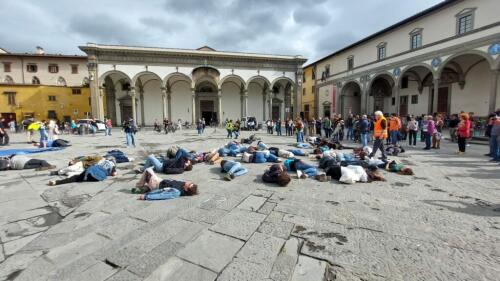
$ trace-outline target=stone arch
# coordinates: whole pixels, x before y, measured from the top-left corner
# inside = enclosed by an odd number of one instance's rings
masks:
[[[241,76],[233,74],[230,74],[221,79],[218,86],[220,89],[222,85],[223,84],[227,82],[234,82],[235,80],[240,82],[239,86],[243,85],[245,90],[247,87],[245,80],[241,77]]]
[[[100,76],[99,81],[103,81],[107,76],[111,75],[116,74],[124,79],[126,79],[128,83],[132,85],[132,80],[128,75],[121,71],[117,70],[111,70],[104,73]]]
[[[396,84],[399,88],[401,86],[401,82],[406,73],[414,69],[420,67],[427,69],[432,75],[433,77],[435,76],[435,72],[431,66],[425,63],[415,63],[417,64],[413,64],[409,65],[404,69],[396,80]],[[423,77],[420,77],[422,82],[427,75]]]
[[[66,80],[61,76],[59,77],[58,77],[57,81],[57,85],[60,86],[66,86]]]
[[[340,98],[340,111],[342,116],[346,116],[350,113],[355,115],[361,113],[362,93],[362,85],[356,80],[350,80],[345,82],[340,92],[341,97]]]
[[[367,87],[367,89],[371,89],[373,82],[379,78],[383,78],[387,80],[391,85],[391,87],[395,85],[396,81],[396,79],[390,72],[384,71],[385,72],[380,72],[375,74],[369,81]]]
[[[276,84],[282,80],[284,80],[288,82],[293,86],[295,85],[295,82],[291,79],[289,77],[283,76],[281,77],[276,78],[272,81],[271,85],[271,89],[273,89]]]
[[[246,83],[247,88],[249,87],[250,83],[256,83],[263,88],[261,89],[265,89],[266,85],[268,88],[271,84],[271,82],[265,77],[260,75],[256,75],[249,78]],[[259,83],[256,82],[260,79],[264,82],[262,85]]]
[[[169,89],[179,82],[185,82],[189,84],[190,87],[192,85],[192,81],[191,77],[183,73],[179,72],[175,72],[167,75],[163,80],[163,85],[168,89]]]
[[[436,72],[436,77],[440,77],[444,69],[450,62],[459,57],[469,55],[475,55],[485,58],[488,63],[490,67],[490,68],[494,66],[494,62],[492,58],[487,53],[477,50],[468,50],[470,51],[461,52],[453,55],[449,57],[444,61],[442,63],[439,68]]]
[[[200,66],[193,68],[193,69],[191,73],[193,86],[194,85],[195,86],[199,83],[205,81],[211,81],[215,83],[215,85],[219,85],[220,77],[220,73],[218,69],[212,66]]]
[[[154,77],[154,79],[156,79],[160,81],[161,84],[163,80],[159,77],[156,73],[148,71],[143,71],[138,73],[132,78],[132,85],[135,85],[138,79],[142,76],[144,76],[149,75]]]
[[[32,79],[32,84],[37,85],[41,84],[40,80],[37,76],[33,76]]]

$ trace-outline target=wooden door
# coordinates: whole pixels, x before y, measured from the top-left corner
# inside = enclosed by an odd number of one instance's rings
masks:
[[[449,99],[448,87],[443,87],[445,88],[439,88],[438,93],[437,108],[437,112],[447,114],[448,112],[448,97]]]
[[[401,96],[400,98],[400,102],[399,115],[402,116],[407,116],[408,114],[408,96]]]

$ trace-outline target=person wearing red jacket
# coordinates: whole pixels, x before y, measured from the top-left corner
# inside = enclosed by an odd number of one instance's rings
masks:
[[[463,112],[460,116],[461,121],[458,125],[457,131],[458,143],[459,151],[456,153],[461,154],[465,153],[466,149],[466,141],[470,136],[470,132],[471,122],[470,122],[468,114],[464,113]]]

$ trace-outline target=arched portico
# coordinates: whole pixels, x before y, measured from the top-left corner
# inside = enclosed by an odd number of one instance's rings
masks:
[[[357,81],[353,80],[354,81],[349,81],[345,83],[341,90],[340,103],[340,111],[343,116],[347,116],[350,114],[356,115],[361,113],[361,107],[362,99],[361,101],[362,90],[362,86]]]
[[[131,99],[136,97],[132,95],[132,81],[129,76],[120,71],[114,70],[103,73],[99,79],[99,80],[104,82],[100,88],[101,91],[105,97],[105,103],[104,112],[105,117],[110,118],[115,125],[119,125],[123,123],[125,119],[134,116],[135,120],[137,120],[137,115],[135,109],[137,105],[137,98],[133,104]]]
[[[232,106],[224,106],[222,114],[223,120],[228,119],[236,120],[241,118],[247,116],[248,106],[248,95],[247,86],[243,78],[237,75],[229,75],[221,79],[219,86],[221,90],[222,105],[234,105]]]
[[[263,120],[269,119],[271,118],[269,108],[270,99],[271,95],[270,81],[266,77],[259,75],[251,77],[252,78],[248,79],[246,85],[247,89],[248,101],[248,108],[247,115]]]
[[[433,94],[434,72],[431,66],[423,63],[419,64],[416,64],[406,67],[398,78],[397,83],[399,91],[399,101],[396,101],[399,108],[399,113],[401,116],[414,115],[428,114]]]
[[[165,87],[162,89],[164,98],[167,102],[166,101],[167,106],[164,110],[167,114],[169,120],[176,121],[181,120],[181,122],[191,121],[192,117],[191,113],[192,109],[192,90],[191,88],[193,83],[192,79],[188,75],[178,72],[167,75],[163,80]]]
[[[369,85],[370,95],[372,98],[372,107],[373,111],[381,110],[385,113],[389,113],[394,107],[391,98],[393,94],[393,90],[395,86],[395,80],[391,75],[384,73],[373,76],[375,77],[370,81]]]
[[[143,126],[148,125],[153,125],[155,120],[160,120],[165,117],[162,113],[163,111],[163,105],[161,87],[162,89],[162,80],[156,73],[145,71],[135,75],[132,80],[132,82],[135,88],[136,95],[138,95],[139,101],[139,111],[137,123]]]
[[[289,118],[293,118],[294,114],[293,101],[293,96],[292,94],[294,85],[295,85],[294,81],[287,77],[277,77],[271,84],[271,91],[270,106],[269,110],[271,113],[271,118],[274,120],[279,120],[277,119],[285,120]]]

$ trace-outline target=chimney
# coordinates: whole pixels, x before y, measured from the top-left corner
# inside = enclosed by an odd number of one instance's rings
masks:
[[[36,49],[35,54],[42,55],[46,54],[45,53],[44,49],[42,47],[38,46],[36,46]]]

